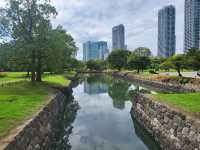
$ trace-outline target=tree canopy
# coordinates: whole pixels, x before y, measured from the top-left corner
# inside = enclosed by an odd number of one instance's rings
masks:
[[[171,68],[175,69],[180,77],[182,77],[181,70],[185,68],[186,68],[187,64],[186,58],[184,54],[178,54],[180,55],[175,55],[167,59],[162,65],[162,67]]]
[[[151,62],[149,57],[143,56],[135,55],[135,53],[132,53],[128,58],[128,67],[131,69],[136,69],[139,74],[140,70],[144,71],[143,70],[148,68],[150,66]]]
[[[12,64],[16,64],[28,72],[31,71],[32,73],[31,81],[41,81],[41,76],[43,72],[47,70],[53,72],[62,72],[67,65],[68,60],[73,57],[77,50],[74,40],[71,35],[69,35],[60,25],[54,30],[51,24],[51,18],[57,15],[56,9],[51,5],[49,0],[42,1],[38,0],[9,0],[8,3],[7,8],[1,9],[1,13],[3,14],[0,19],[0,32],[1,36],[8,36],[13,40],[7,45],[12,49],[9,55],[11,60]],[[5,44],[1,45],[1,49],[5,49]]]
[[[150,49],[145,47],[140,47],[134,50],[134,54],[140,56],[150,57],[152,54]]]
[[[126,67],[127,63],[128,56],[130,55],[130,52],[126,50],[119,49],[117,50],[112,51],[110,55],[108,57],[108,62],[112,68],[120,70],[124,67]]]

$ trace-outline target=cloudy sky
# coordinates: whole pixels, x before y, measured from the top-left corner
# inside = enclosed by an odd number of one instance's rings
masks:
[[[93,41],[98,40],[103,40],[108,41],[110,47],[111,47],[112,27],[119,24],[124,24],[126,29],[126,44],[128,45],[128,49],[132,50],[140,46],[150,47],[155,56],[157,53],[157,18],[158,10],[163,7],[167,5],[172,4],[176,6],[176,25],[177,47],[177,53],[181,53],[183,48],[184,22],[184,0],[52,0],[52,4],[57,8],[58,14],[57,18],[53,20],[54,27],[59,24],[63,26],[68,32],[72,34],[79,48],[78,57],[80,60],[82,57],[82,43],[89,40]],[[2,5],[2,0],[1,0],[0,5]]]

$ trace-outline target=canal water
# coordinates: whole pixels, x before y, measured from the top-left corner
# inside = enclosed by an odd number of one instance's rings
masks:
[[[105,75],[86,75],[82,76],[79,84],[73,90],[73,95],[74,99],[67,104],[66,109],[60,128],[60,132],[55,148],[57,150],[158,150],[160,149],[158,145],[154,140],[137,122],[131,115],[130,113],[132,105],[132,97],[135,92],[150,93],[156,94],[156,92],[150,89],[142,87],[132,83]]]

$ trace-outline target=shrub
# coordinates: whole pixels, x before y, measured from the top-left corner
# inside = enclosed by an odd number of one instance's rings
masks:
[[[151,69],[150,71],[149,69],[149,73],[152,74],[158,74],[158,73]]]
[[[3,78],[7,76],[6,73],[1,73],[0,71],[0,78]]]

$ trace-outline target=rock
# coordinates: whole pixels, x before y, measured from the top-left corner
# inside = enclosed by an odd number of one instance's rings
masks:
[[[38,143],[36,146],[35,144],[35,149],[38,150],[40,149],[40,145]]]
[[[195,141],[195,136],[196,138],[195,133],[195,132],[191,130],[189,134],[189,136],[188,136],[191,141]]]
[[[200,134],[198,134],[197,139],[197,140],[200,144]]]
[[[173,136],[174,135],[174,131],[176,131],[172,128],[171,127],[170,132]]]
[[[166,116],[164,116],[164,122],[167,123],[169,122],[169,118]]]
[[[185,136],[187,136],[189,131],[189,128],[188,127],[184,127],[182,131],[182,134]]]

